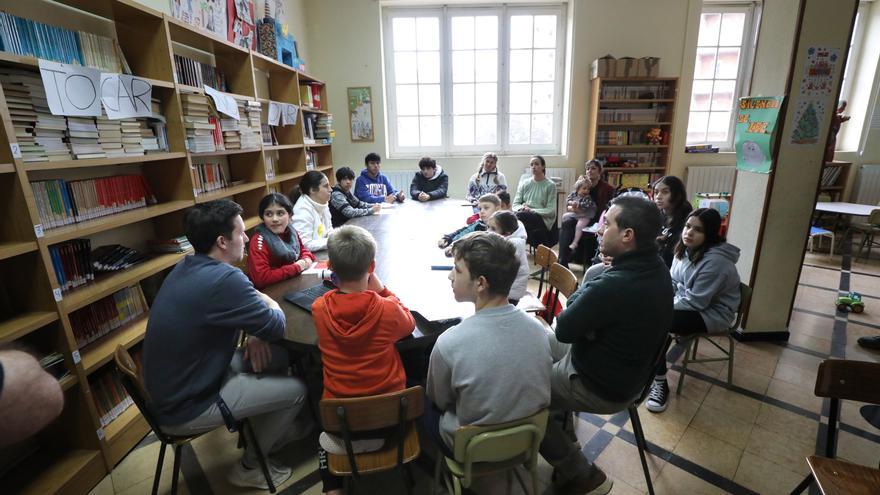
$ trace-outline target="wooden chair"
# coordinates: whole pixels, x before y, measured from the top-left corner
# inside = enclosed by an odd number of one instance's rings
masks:
[[[830,398],[830,403],[828,423],[826,430],[825,449],[824,457],[833,460],[836,456],[838,425],[840,414],[841,400],[851,400],[875,404],[880,404],[880,390],[877,386],[880,381],[880,363],[845,360],[834,360],[828,359],[819,364],[814,392],[817,397]],[[802,492],[811,485],[814,480],[812,472],[793,490],[791,494],[797,494]]]
[[[537,296],[540,299],[543,294],[543,288],[545,281],[545,276],[548,272],[553,264],[557,262],[558,257],[554,251],[547,247],[539,244],[534,257],[535,264],[541,268],[535,273],[538,275],[539,285]]]
[[[440,455],[437,459],[431,493],[436,493],[436,485],[442,476],[445,487],[450,494],[461,495],[462,487],[469,488],[475,478],[503,472],[513,472],[525,493],[529,492],[515,467],[525,464],[529,470],[532,478],[532,494],[537,495],[539,491],[537,472],[538,449],[545,433],[549,411],[545,409],[531,416],[517,420],[494,425],[466,426],[459,428],[454,435],[453,459]]]
[[[547,300],[546,308],[543,312],[543,317],[548,323],[552,323],[555,316],[554,311],[561,295],[567,299],[574,293],[577,288],[577,278],[569,269],[557,263],[553,263],[550,268],[548,281],[549,293]]]
[[[182,446],[199,437],[205,433],[189,436],[176,436],[165,433],[152,413],[149,406],[150,399],[136,364],[124,346],[118,345],[114,354],[114,359],[116,366],[120,373],[122,384],[160,441],[161,445],[157,462],[152,491],[153,495],[157,495],[166,448],[169,444],[174,446],[174,464],[171,491],[172,495],[176,494],[182,456]],[[245,419],[239,422],[240,427],[254,441],[254,447],[270,492],[275,494],[276,490],[266,462],[249,421]],[[243,435],[239,440],[239,446],[243,445]]]
[[[701,333],[689,335],[680,338],[685,347],[684,357],[682,363],[682,368],[679,378],[676,394],[680,395],[689,363],[702,363],[728,361],[727,383],[732,385],[732,379],[734,355],[734,341],[732,334],[740,325],[744,309],[748,307],[752,291],[748,285],[740,282],[740,302],[734,323],[726,331]],[[700,339],[704,339],[721,351],[723,355],[722,357],[697,359],[698,344]],[[727,345],[726,349],[710,337],[727,337]]]
[[[346,455],[328,454],[328,468],[331,473],[338,476],[352,477],[357,485],[362,475],[375,473],[399,468],[408,494],[412,491],[411,483],[404,469],[404,465],[416,459],[420,453],[419,440],[415,420],[422,415],[424,408],[424,392],[420,385],[397,392],[358,398],[334,399],[323,399],[320,403],[320,416],[324,430],[343,439],[346,449]],[[395,427],[395,432],[378,451],[355,454],[352,445],[352,433],[377,430]]]
[[[874,240],[876,234],[880,233],[880,208],[871,211],[866,223],[854,223],[850,225],[849,230],[862,233],[862,238],[856,258],[857,260],[861,258],[862,251],[867,246],[867,259],[870,260],[871,250],[873,246],[878,243]]]

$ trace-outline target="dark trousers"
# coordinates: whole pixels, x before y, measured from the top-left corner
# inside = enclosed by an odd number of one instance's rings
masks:
[[[576,225],[578,220],[577,218],[564,218],[559,229],[559,251],[558,262],[562,265],[568,267],[569,261],[584,263],[593,257],[598,249],[598,242],[595,235],[583,235],[580,240],[577,249],[571,250],[569,246],[572,242],[574,238]]]
[[[684,310],[674,310],[672,329],[672,333],[683,336],[691,335],[699,333],[706,333],[707,331],[704,320],[698,311]],[[667,364],[664,358],[658,365],[656,371],[656,375],[665,375],[667,371]]]
[[[517,218],[522,222],[526,229],[527,233],[527,242],[531,247],[536,247],[540,244],[546,244],[549,242],[550,232],[545,223],[543,217],[532,211],[520,211],[516,213]]]

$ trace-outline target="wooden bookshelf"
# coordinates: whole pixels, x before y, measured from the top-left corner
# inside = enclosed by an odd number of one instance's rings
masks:
[[[615,188],[634,187],[645,189],[668,170],[674,118],[674,110],[678,88],[678,78],[593,78],[591,85],[587,140],[587,159],[600,159],[604,164],[604,178]],[[661,139],[660,144],[650,144],[645,134],[652,129],[660,129]]]
[[[839,201],[843,198],[851,168],[852,162],[836,161],[831,162],[827,162],[823,165],[822,174],[820,177],[819,194],[827,195],[831,201]]]
[[[306,144],[302,114],[293,125],[272,128],[278,143],[250,149],[192,153],[187,149],[181,99],[182,94],[204,94],[205,89],[178,83],[173,55],[191,56],[192,49],[205,53],[225,76],[229,95],[236,99],[262,102],[264,123],[269,100],[297,105],[301,112],[327,115],[327,90],[323,80],[195,28],[132,0],[55,0],[71,9],[37,1],[31,9],[57,9],[66,29],[93,31],[97,22],[107,23],[134,75],[151,83],[165,119],[169,150],[137,156],[27,163],[12,156],[9,144],[15,144],[15,129],[0,87],[0,211],[6,212],[0,226],[0,283],[12,290],[21,312],[0,322],[0,342],[53,338],[71,373],[59,381],[66,398],[62,416],[41,435],[49,447],[25,458],[20,468],[0,478],[0,486],[11,493],[86,493],[148,433],[149,427],[134,404],[103,429],[94,400],[96,385],[88,379],[97,371],[112,367],[112,353],[118,343],[131,349],[144,339],[148,313],[79,350],[71,325],[70,314],[128,287],[144,283],[145,278],[160,277],[190,253],[159,254],[124,270],[100,274],[83,286],[60,294],[49,248],[72,239],[93,239],[92,248],[116,242],[146,253],[145,239],[182,236],[182,222],[186,209],[213,199],[230,198],[242,205],[246,227],[253,230],[260,222],[256,205],[270,189],[291,188],[306,172],[306,153],[313,153],[315,169],[333,177],[332,144]],[[78,180],[121,174],[142,173],[158,203],[52,229],[35,229],[42,222],[30,182],[49,179]],[[228,165],[230,182],[243,182],[221,190],[195,195],[190,167],[203,161]],[[0,51],[0,69],[19,69],[38,73],[38,59]],[[320,109],[300,98],[300,86],[309,85],[320,94]],[[144,238],[125,243],[133,230]],[[273,166],[274,178],[266,179],[268,166]]]

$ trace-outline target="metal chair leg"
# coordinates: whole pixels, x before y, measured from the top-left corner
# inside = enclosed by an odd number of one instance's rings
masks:
[[[728,334],[727,338],[729,343],[728,358],[728,377],[727,381],[729,386],[732,385],[733,368],[734,360],[734,349],[735,343],[733,338]]]
[[[272,479],[268,466],[268,460],[263,455],[261,447],[256,437],[251,424],[249,420],[244,420],[242,423],[247,434],[249,434],[251,438],[253,448],[260,464],[261,469],[266,480],[270,494],[276,492],[276,488]]]
[[[691,347],[694,343],[696,339],[694,338],[688,340],[686,344],[685,352],[683,357],[681,370],[677,386],[676,395],[681,395],[682,388],[684,380],[686,374],[689,361],[689,354],[691,350]]]
[[[654,491],[646,458],[645,453],[648,450],[643,431],[638,414],[636,406],[632,404],[628,409],[633,428],[633,432],[636,439],[637,446],[647,485],[649,495],[654,495]]]
[[[151,493],[153,495],[157,495],[164,459],[166,449],[167,445],[165,442],[161,442],[161,445],[155,473],[154,477],[154,481]]]
[[[174,462],[172,483],[171,494],[176,495],[179,476],[180,467],[182,455],[182,445],[176,445],[174,453]]]
[[[812,474],[809,474],[792,490],[791,495],[799,494],[806,490],[813,482],[813,478]]]

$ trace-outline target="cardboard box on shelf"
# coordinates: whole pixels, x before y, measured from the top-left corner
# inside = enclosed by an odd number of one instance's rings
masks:
[[[591,65],[591,78],[602,77],[616,77],[616,59],[610,55],[605,56],[593,61]]]
[[[631,57],[622,57],[616,60],[616,77],[638,77],[638,65],[639,67],[638,59]]]
[[[660,57],[643,57],[638,60],[638,77],[659,77],[659,69]]]

